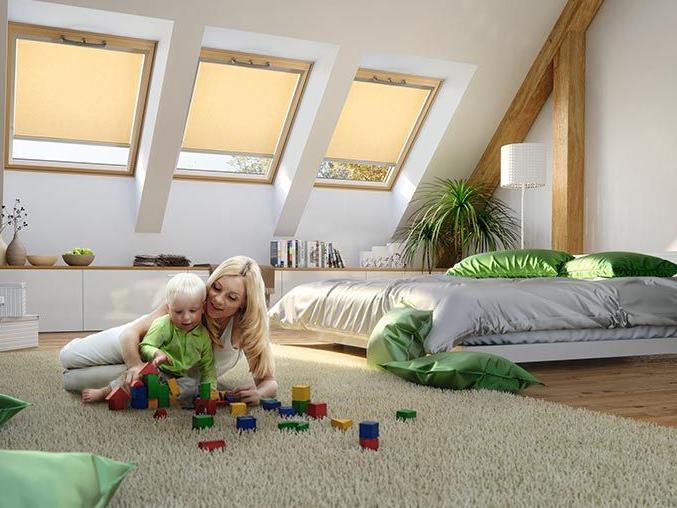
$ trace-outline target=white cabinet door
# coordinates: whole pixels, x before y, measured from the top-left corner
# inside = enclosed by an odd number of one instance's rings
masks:
[[[185,270],[97,270],[92,269],[83,271],[84,303],[84,330],[100,330],[120,325],[131,321],[142,315],[149,312],[162,301],[166,285],[170,278],[179,273],[185,272]]]
[[[14,283],[26,282],[27,313],[39,315],[39,332],[67,331],[82,331],[83,321],[82,292],[82,270],[58,269],[51,270],[47,269],[5,270],[0,269],[0,282]]]
[[[359,271],[333,270],[331,271],[282,271],[281,290],[281,295],[284,295],[297,286],[306,283],[324,280],[341,279],[347,279],[366,280],[365,271]]]

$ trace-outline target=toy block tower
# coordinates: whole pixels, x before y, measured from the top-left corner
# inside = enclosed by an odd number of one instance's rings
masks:
[[[131,407],[137,409],[148,409],[148,400],[147,391],[145,385],[141,381],[137,380],[131,384]]]
[[[377,451],[379,447],[379,426],[378,422],[372,421],[364,421],[359,423],[359,432],[360,444],[363,449],[369,449]]]
[[[307,412],[308,405],[310,402],[310,385],[292,385],[292,406],[300,416]]]
[[[109,410],[121,410],[125,409],[126,401],[129,400],[130,396],[122,387],[117,387],[108,394],[105,399],[108,403]]]

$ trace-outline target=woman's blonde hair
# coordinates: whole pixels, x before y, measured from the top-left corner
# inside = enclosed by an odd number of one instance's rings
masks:
[[[241,276],[244,280],[246,295],[245,305],[239,320],[239,328],[242,340],[241,345],[249,363],[250,371],[257,380],[274,374],[274,364],[269,335],[269,324],[265,296],[265,287],[258,264],[251,258],[244,256],[235,256],[224,261],[213,271],[207,282],[207,298],[212,285],[223,276]],[[216,322],[205,313],[204,318],[212,340],[218,347],[222,347],[219,335],[219,328]]]

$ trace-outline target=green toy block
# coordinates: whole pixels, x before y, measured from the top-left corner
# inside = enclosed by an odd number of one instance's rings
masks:
[[[158,374],[147,374],[143,376],[144,380],[144,383],[147,388],[148,399],[159,399],[159,392],[160,382]]]
[[[206,400],[210,400],[211,388],[211,384],[209,383],[201,383],[199,386],[199,397],[202,399]]]
[[[292,402],[292,406],[296,410],[297,414],[302,415],[307,413],[307,408],[310,401],[309,400],[301,401],[297,401],[293,400]]]
[[[405,409],[401,409],[403,410],[397,410],[396,413],[396,419],[406,421],[404,420],[416,418],[417,414],[415,410]]]
[[[279,423],[278,424],[278,429],[282,430],[289,429],[296,429],[299,423],[300,422],[290,421],[284,421]]]
[[[296,430],[299,431],[305,431],[309,429],[309,423],[307,422],[299,422],[296,427]]]
[[[213,416],[205,414],[200,414],[198,415],[193,415],[192,420],[192,429],[198,429],[209,428],[213,426]]]
[[[169,407],[170,403],[169,396],[169,386],[166,384],[160,384],[159,388],[158,403],[158,407],[162,408]]]

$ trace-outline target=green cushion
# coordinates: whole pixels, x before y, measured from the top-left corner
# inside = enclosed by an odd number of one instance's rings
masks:
[[[425,353],[423,342],[430,331],[432,326],[432,311],[426,310],[420,310],[407,306],[393,309],[382,317],[376,325],[370,336],[367,349],[367,360],[369,365],[376,367],[385,362],[407,360],[422,357]]]
[[[23,409],[31,405],[30,403],[15,398],[7,395],[0,394],[0,426],[7,421],[17,413]]]
[[[447,275],[478,278],[517,278],[540,277],[556,277],[562,273],[563,265],[574,257],[565,252],[541,249],[531,249],[527,250],[511,250],[482,253],[467,257],[457,263],[447,271]]]
[[[601,252],[580,257],[566,263],[564,269],[566,276],[573,278],[619,277],[640,276],[670,277],[677,274],[677,265],[667,260],[643,254],[630,252]]]
[[[510,361],[502,357],[487,353],[463,351],[461,352],[445,352],[407,361],[394,361],[382,364],[385,369],[400,377],[418,384],[440,388],[459,389],[487,389],[514,392],[534,384],[544,384],[527,371]]]
[[[123,478],[135,465],[116,461],[89,453],[52,453],[36,451],[18,451],[0,450],[0,505],[26,508],[51,506],[58,507],[105,507],[111,499]]]

